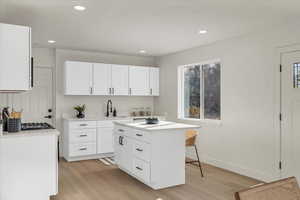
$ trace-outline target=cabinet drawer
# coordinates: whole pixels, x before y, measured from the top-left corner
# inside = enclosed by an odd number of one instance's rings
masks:
[[[146,182],[147,183],[151,182],[150,181],[150,164],[144,161],[137,158],[134,158],[133,161],[133,172],[136,177]]]
[[[150,161],[150,144],[143,142],[138,141],[134,141],[133,144],[133,149],[132,151],[134,155],[135,156],[145,161]]]
[[[133,135],[133,136],[135,139],[147,142],[150,142],[150,137],[149,133],[144,131],[138,130],[134,130]]]
[[[71,131],[69,136],[70,138],[70,143],[95,143],[96,141],[96,129],[83,129],[81,130],[75,130]]]
[[[95,128],[97,126],[97,122],[95,121],[77,121],[79,122],[75,121],[77,122],[73,121],[75,122],[70,122],[69,125],[70,129],[75,129],[90,128]]]
[[[69,147],[70,155],[71,157],[76,156],[82,156],[96,154],[96,143],[86,143],[84,144],[71,144]]]
[[[121,126],[116,126],[114,127],[114,131],[116,134],[127,135],[125,136],[130,136],[132,131],[131,130],[131,129]]]

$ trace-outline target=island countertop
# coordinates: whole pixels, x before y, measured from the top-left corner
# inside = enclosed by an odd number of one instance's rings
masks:
[[[197,125],[193,125],[181,123],[179,123],[168,121],[161,121],[157,124],[147,124],[144,122],[130,122],[114,121],[113,123],[116,125],[125,126],[131,128],[133,128],[145,131],[159,131],[164,130],[183,129],[197,129],[201,127],[202,126]]]

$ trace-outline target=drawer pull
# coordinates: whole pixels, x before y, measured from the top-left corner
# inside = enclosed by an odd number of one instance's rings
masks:
[[[143,134],[136,134],[136,136],[140,136],[139,137],[143,136]]]
[[[118,129],[119,132],[124,132],[124,130],[122,129]]]
[[[80,124],[80,126],[88,126],[88,124]]]
[[[80,137],[87,137],[87,135],[85,133],[84,135],[80,135]]]
[[[136,165],[136,169],[137,169],[141,171],[143,171],[143,169],[137,166]]]
[[[78,150],[83,151],[87,150],[87,148],[81,148]]]
[[[138,150],[136,151],[143,152],[143,149],[137,148],[135,149]]]

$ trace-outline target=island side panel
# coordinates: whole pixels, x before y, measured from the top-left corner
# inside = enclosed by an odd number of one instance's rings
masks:
[[[152,131],[150,132],[152,141],[151,152],[151,184],[154,189],[158,189],[168,187],[185,184],[185,129],[177,129],[175,130],[168,130]]]

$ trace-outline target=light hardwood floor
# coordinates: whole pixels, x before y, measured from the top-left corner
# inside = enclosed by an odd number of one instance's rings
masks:
[[[164,200],[233,200],[234,192],[244,189],[252,185],[258,184],[259,182],[250,178],[242,176],[208,165],[204,165],[204,173],[205,177],[201,178],[200,172],[198,166],[187,165],[186,170],[186,185],[155,191],[131,177],[114,166],[107,166],[96,160],[82,161],[69,163],[62,160],[59,164],[60,173],[59,174],[59,194],[56,196],[51,198],[51,200],[156,200],[160,198]]]

